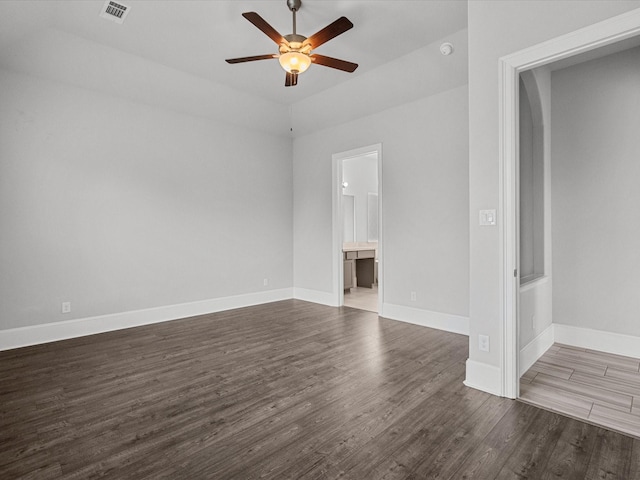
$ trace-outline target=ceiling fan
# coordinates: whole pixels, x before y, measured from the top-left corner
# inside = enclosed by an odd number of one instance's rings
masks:
[[[312,53],[312,50],[352,28],[353,24],[344,16],[335,21],[309,37],[297,34],[296,29],[296,12],[301,8],[302,0],[285,0],[293,15],[293,33],[284,36],[279,33],[256,12],[246,12],[242,15],[275,42],[279,47],[279,54],[269,54],[229,59],[225,61],[231,64],[277,58],[286,73],[285,80],[285,87],[297,85],[298,75],[307,70],[312,63],[352,73],[357,68],[357,64],[343,60]]]

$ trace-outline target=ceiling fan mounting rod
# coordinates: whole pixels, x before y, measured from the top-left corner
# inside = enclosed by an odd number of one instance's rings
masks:
[[[294,9],[292,10],[293,14],[293,35],[295,35],[297,34],[296,29],[296,9]]]
[[[297,35],[296,28],[296,13],[300,8],[302,4],[301,0],[287,0],[287,4],[288,8],[292,11],[293,17],[293,35]]]

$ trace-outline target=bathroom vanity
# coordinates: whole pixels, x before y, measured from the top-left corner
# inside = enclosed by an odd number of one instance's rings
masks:
[[[376,247],[370,244],[364,245],[358,245],[344,244],[343,249],[344,275],[344,289],[347,290],[357,285],[359,287],[372,288],[375,283],[376,261]]]

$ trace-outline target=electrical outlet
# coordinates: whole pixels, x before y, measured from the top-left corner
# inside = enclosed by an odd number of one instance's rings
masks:
[[[490,337],[487,335],[479,335],[478,340],[479,338],[479,342],[478,347],[480,351],[489,352],[490,350]]]
[[[61,308],[61,312],[64,314],[72,312],[71,311],[71,302],[62,302]]]
[[[415,302],[417,300],[417,296],[415,291],[411,291],[410,293],[410,297],[411,301]]]
[[[263,281],[263,286],[268,286],[268,278],[264,278]]]
[[[535,318],[536,318],[535,315],[532,315],[531,318],[531,327],[534,331],[536,327]]]

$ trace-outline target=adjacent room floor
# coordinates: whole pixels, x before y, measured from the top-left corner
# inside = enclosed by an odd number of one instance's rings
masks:
[[[378,312],[378,286],[374,284],[373,288],[359,287],[350,288],[350,292],[344,294],[344,305],[350,307],[373,312]]]
[[[529,403],[558,412],[640,438],[640,359],[621,356],[558,344],[554,344],[522,377],[520,383],[521,399]]]
[[[468,337],[377,317],[375,313],[349,308],[334,308],[296,300],[289,300],[14,350],[0,352],[0,479],[87,479],[91,478],[144,479],[389,479],[604,478],[626,480],[640,478],[640,440],[519,402],[491,395],[464,385]]]

